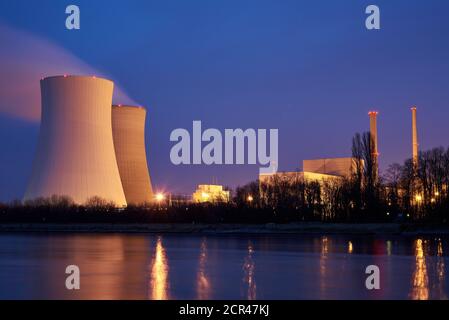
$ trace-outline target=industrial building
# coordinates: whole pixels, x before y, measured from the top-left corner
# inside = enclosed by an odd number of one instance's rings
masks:
[[[145,128],[146,110],[142,107],[116,105],[112,107],[112,130],[116,157],[121,180],[127,203],[136,205],[150,202],[154,200],[152,188],[147,162],[145,147]]]
[[[325,159],[305,160],[303,162],[303,171],[287,172],[279,172],[272,174],[263,174],[259,175],[259,183],[269,183],[274,179],[278,179],[281,181],[293,183],[302,182],[318,182],[322,183],[326,181],[340,181],[344,178],[348,178],[354,172],[356,160],[355,158],[329,158]]]
[[[223,189],[223,186],[219,185],[199,185],[196,191],[192,194],[192,199],[194,203],[206,203],[208,202],[213,203],[222,202],[226,202],[226,203],[230,201],[230,192]]]
[[[356,159],[351,157],[345,158],[331,158],[311,160],[303,160],[303,171],[305,172],[316,173],[326,175],[345,177],[348,177],[355,172],[356,167]]]
[[[338,181],[344,178],[348,178],[359,168],[364,166],[364,161],[351,157],[344,158],[331,158],[308,160],[303,160],[303,171],[291,172],[280,172],[269,174],[263,174],[259,175],[259,183],[268,183],[274,179],[278,179],[281,181],[297,182],[304,181],[316,181],[321,183],[325,181]],[[373,162],[375,173],[375,179],[377,180],[379,176],[379,162],[378,139],[377,119],[379,112],[375,111],[368,112],[370,123],[370,134],[372,141],[372,150]],[[418,167],[419,155],[418,144],[417,115],[417,108],[412,106],[412,158],[415,175]],[[357,161],[362,161],[360,166],[357,166]]]
[[[69,196],[78,204],[84,204],[90,198],[95,196],[114,203],[118,206],[126,206],[126,200],[117,163],[113,140],[111,112],[114,82],[102,78],[83,76],[56,76],[42,79],[40,83],[41,87],[42,109],[39,139],[31,177],[23,200],[30,200],[43,197],[47,198],[53,195]]]
[[[303,160],[303,171],[289,172],[279,172],[271,174],[259,174],[259,184],[270,183],[276,179],[292,183],[303,182],[316,182],[323,183],[327,181],[339,182],[355,173],[359,168],[364,166],[364,160],[352,157],[344,157],[340,158],[326,158],[310,160]],[[369,111],[370,125],[370,132],[372,139],[372,151],[374,159],[374,163],[377,177],[378,173],[378,155],[377,122],[378,111]],[[356,165],[360,162],[360,165]]]

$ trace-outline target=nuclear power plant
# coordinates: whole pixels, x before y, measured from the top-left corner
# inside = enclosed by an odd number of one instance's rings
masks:
[[[64,76],[49,77],[41,80],[41,101],[42,107],[39,139],[31,177],[23,200],[31,200],[39,198],[48,198],[54,195],[68,196],[77,204],[84,204],[94,196],[113,203],[118,207],[127,206],[127,198],[131,203],[149,201],[152,196],[151,186],[147,167],[144,140],[145,109],[116,108],[112,111],[113,82],[102,78],[83,76]],[[134,179],[135,187],[131,186],[131,179]]]
[[[145,143],[145,131],[146,111],[143,107],[112,105],[112,100],[114,85],[112,81],[92,76],[64,76],[49,77],[41,80],[41,124],[38,145],[28,186],[24,197],[24,201],[42,198],[49,198],[55,195],[69,197],[77,204],[85,204],[94,197],[113,203],[119,208],[130,204],[137,205],[152,202],[154,197],[147,162]],[[304,160],[303,171],[277,173],[259,176],[259,181],[263,182],[275,177],[295,181],[299,179],[305,181],[339,181],[352,175],[354,168],[360,166],[360,159],[347,157]],[[377,117],[378,111],[369,111],[370,129],[376,179],[379,175]],[[412,107],[412,155],[414,170],[418,167],[417,107]]]
[[[150,202],[153,198],[153,194],[147,162],[145,147],[145,128],[146,110],[141,107],[117,105],[112,107],[112,128],[115,151],[122,184],[127,203],[135,205]]]

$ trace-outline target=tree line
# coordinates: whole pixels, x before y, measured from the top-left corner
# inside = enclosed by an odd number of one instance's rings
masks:
[[[18,201],[7,204],[0,204],[0,222],[100,222],[123,223],[131,222],[150,223],[279,223],[306,221],[337,222],[424,222],[449,224],[449,149],[437,148],[419,153],[418,159],[407,159],[402,165],[397,163],[390,165],[383,175],[378,174],[377,156],[373,151],[373,140],[369,132],[354,135],[352,142],[353,167],[350,176],[320,180],[310,180],[295,176],[274,175],[263,181],[254,181],[236,189],[229,203],[218,202],[214,203],[196,204],[185,201],[149,203],[118,208],[111,202],[94,196],[82,205],[77,205],[67,196],[55,196],[22,202]]]
[[[237,189],[235,195],[235,202],[240,206],[270,207],[280,214],[284,214],[301,221],[333,221],[337,222],[394,221],[434,222],[448,224],[449,218],[449,150],[442,147],[420,152],[416,163],[411,159],[407,159],[402,165],[397,163],[390,165],[383,175],[378,174],[377,156],[374,152],[374,143],[370,133],[366,132],[362,134],[357,134],[353,137],[352,146],[353,168],[350,176],[319,181],[303,179],[290,176],[275,175],[263,182],[253,182]]]

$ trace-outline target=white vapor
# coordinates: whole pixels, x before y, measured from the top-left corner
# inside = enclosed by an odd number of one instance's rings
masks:
[[[48,76],[68,74],[79,75],[94,75],[109,78],[91,67],[63,48],[45,39],[4,25],[0,25],[0,113],[26,120],[35,122],[40,120],[40,79]],[[138,105],[124,91],[115,84],[114,89],[114,103],[121,104]]]

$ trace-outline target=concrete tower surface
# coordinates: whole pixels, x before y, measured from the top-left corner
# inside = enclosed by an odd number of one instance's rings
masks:
[[[374,168],[376,177],[375,177],[377,180],[379,168],[378,155],[379,157],[378,148],[378,139],[377,120],[378,112],[376,111],[371,111],[369,112],[370,122],[370,133],[372,140],[373,145],[372,148],[372,152],[374,163]]]
[[[41,197],[50,197],[54,195],[69,196],[78,204],[83,204],[90,198],[95,196],[105,200],[114,202],[116,206],[126,206],[126,201],[120,177],[115,154],[112,132],[111,110],[113,89],[113,82],[101,78],[82,76],[55,76],[41,80],[41,90],[42,108],[40,132],[38,145],[32,173],[24,199],[29,200]]]
[[[376,111],[371,111],[369,112],[370,122],[370,133],[373,140],[373,153],[377,159],[378,155],[378,143],[377,118],[378,112]]]
[[[418,168],[418,151],[419,145],[418,141],[417,122],[417,110],[416,106],[411,108],[412,114],[412,155],[413,163],[415,170]]]
[[[112,125],[114,144],[118,166],[125,195],[128,204],[140,204],[153,201],[153,194],[149,172],[147,162],[145,147],[145,125],[146,111],[143,107],[125,106],[112,106]]]

